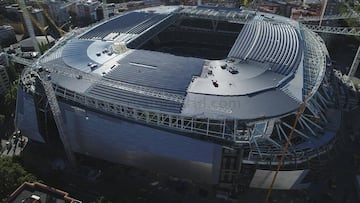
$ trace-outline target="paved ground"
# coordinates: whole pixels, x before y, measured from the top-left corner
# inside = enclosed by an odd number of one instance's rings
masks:
[[[20,155],[20,154],[26,145],[28,141],[28,138],[25,137],[19,138],[12,136],[7,140],[1,139],[0,151],[0,156],[9,156]]]

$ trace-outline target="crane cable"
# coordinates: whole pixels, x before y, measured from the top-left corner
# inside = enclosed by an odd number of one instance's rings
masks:
[[[281,167],[285,157],[286,152],[287,152],[296,127],[300,117],[304,111],[306,107],[307,101],[309,97],[308,95],[307,97],[303,102],[300,107],[298,111],[290,133],[286,143],[283,149],[280,160],[277,167],[276,171],[274,175],[270,186],[265,199],[265,203],[269,203],[270,198],[273,187],[276,179]]]

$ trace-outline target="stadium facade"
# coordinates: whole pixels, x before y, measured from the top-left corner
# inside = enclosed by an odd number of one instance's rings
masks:
[[[289,189],[305,187],[306,179],[312,172],[312,163],[332,148],[335,141],[341,115],[335,108],[334,99],[335,95],[331,85],[332,75],[327,49],[320,37],[300,23],[284,17],[248,10],[198,6],[194,7],[162,6],[129,12],[88,28],[74,30],[60,40],[48,51],[22,74],[17,103],[16,126],[23,134],[33,140],[51,145],[67,144],[72,152],[114,162],[157,171],[202,182],[230,187],[245,185],[262,188],[269,187],[271,177],[278,163],[299,109],[306,99],[306,108],[300,117],[274,188]],[[46,90],[45,83],[51,83],[58,103],[62,126],[56,120],[48,102],[53,100]],[[65,137],[50,133],[60,128]]]

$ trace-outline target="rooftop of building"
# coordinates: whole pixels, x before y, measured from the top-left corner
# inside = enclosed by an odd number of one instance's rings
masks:
[[[81,203],[81,201],[75,199],[69,196],[69,194],[65,192],[38,182],[33,183],[25,182],[11,194],[7,202],[10,203],[35,203],[46,202],[69,203]]]

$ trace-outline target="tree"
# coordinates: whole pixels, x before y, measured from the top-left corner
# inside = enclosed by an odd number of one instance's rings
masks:
[[[113,203],[110,201],[106,198],[103,196],[101,196],[94,202],[91,203]]]
[[[10,63],[8,67],[7,65],[7,73],[9,77],[10,81],[14,81],[17,80],[18,76],[18,74],[16,70],[16,65],[14,63]]]
[[[45,53],[45,51],[49,49],[49,42],[47,43],[40,43],[39,46],[41,54]]]
[[[27,172],[15,159],[11,157],[1,157],[0,160],[0,201],[4,200],[18,187],[25,181],[30,182],[35,182],[37,178],[33,175]]]
[[[17,84],[13,84],[6,92],[4,98],[4,103],[7,111],[6,112],[7,115],[11,115],[15,110],[16,103],[17,91]]]

